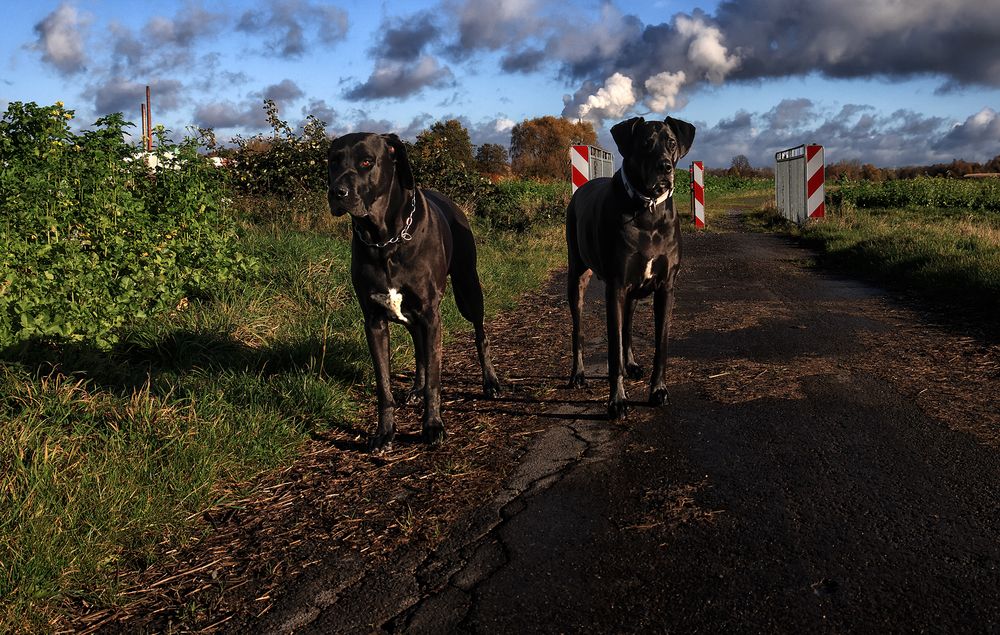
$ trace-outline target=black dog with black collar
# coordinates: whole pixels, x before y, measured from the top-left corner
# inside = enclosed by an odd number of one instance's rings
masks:
[[[574,194],[567,209],[568,277],[567,290],[572,319],[573,361],[570,386],[582,386],[585,382],[581,320],[584,294],[592,274],[604,281],[607,313],[609,398],[608,417],[619,420],[627,410],[624,376],[640,379],[644,373],[636,361],[631,347],[631,324],[637,301],[652,294],[655,325],[654,360],[648,402],[653,405],[664,405],[668,400],[665,378],[665,353],[674,298],[674,289],[681,258],[681,225],[672,197],[675,167],[690,148],[695,136],[695,126],[669,116],[662,122],[637,117],[616,124],[610,131],[623,158],[622,168],[611,178],[596,178],[582,185]]]

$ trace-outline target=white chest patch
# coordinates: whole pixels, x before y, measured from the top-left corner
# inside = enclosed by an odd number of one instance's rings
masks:
[[[395,289],[389,289],[388,300],[389,298],[389,305],[388,307],[392,315],[404,323],[408,321],[406,317],[401,312],[403,296]]]
[[[383,306],[389,311],[391,317],[396,319],[404,323],[408,323],[408,319],[402,314],[402,307],[403,295],[396,289],[389,289],[387,294],[374,294],[371,296],[374,301]]]
[[[653,272],[652,270],[654,259],[648,259],[644,273],[644,278],[649,279],[653,277]]]

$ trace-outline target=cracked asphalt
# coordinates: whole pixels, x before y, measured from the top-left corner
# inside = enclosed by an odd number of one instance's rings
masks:
[[[995,357],[996,345],[928,323],[877,288],[815,270],[807,252],[776,236],[727,231],[685,236],[685,257],[670,351],[672,404],[659,410],[642,407],[648,388],[643,382],[628,383],[635,408],[624,424],[604,420],[605,374],[601,288],[595,279],[588,304],[590,394],[562,388],[550,407],[552,425],[537,435],[505,486],[460,520],[434,548],[418,544],[401,547],[373,571],[349,560],[316,567],[291,583],[253,630],[272,633],[449,632],[941,632],[1000,633],[1000,420],[989,405],[958,417],[958,400],[946,388],[960,368],[906,366],[932,357],[930,342],[965,342]],[[637,355],[649,367],[651,311],[641,304],[637,317]],[[1000,388],[996,370],[978,376],[981,391]]]

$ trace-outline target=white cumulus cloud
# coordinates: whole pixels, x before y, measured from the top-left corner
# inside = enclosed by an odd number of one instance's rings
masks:
[[[683,15],[678,15],[675,22],[678,33],[691,39],[687,54],[689,60],[698,69],[704,71],[705,78],[714,83],[718,84],[722,82],[728,74],[739,66],[740,60],[737,55],[730,55],[726,47],[722,42],[723,36],[719,28],[707,24],[700,18],[693,18]]]
[[[605,119],[620,118],[636,103],[637,99],[632,79],[621,73],[617,72],[606,79],[605,84],[578,106],[577,118],[599,121]]]
[[[686,74],[683,70],[672,73],[665,71],[652,76],[644,82],[647,93],[646,103],[652,111],[661,113],[669,109],[676,109],[679,105],[683,107],[683,100],[679,98],[679,93],[686,80]]]

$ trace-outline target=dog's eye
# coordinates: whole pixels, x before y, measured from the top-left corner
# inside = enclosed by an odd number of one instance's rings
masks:
[[[366,169],[370,169],[374,164],[372,160],[370,159],[364,159],[359,163],[360,167]]]

